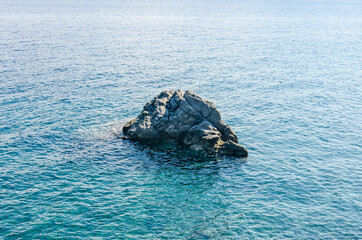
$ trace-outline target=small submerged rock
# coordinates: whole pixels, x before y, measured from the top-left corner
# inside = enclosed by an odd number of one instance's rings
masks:
[[[223,155],[230,155],[242,157],[246,157],[248,153],[244,147],[238,144],[238,138],[232,129],[222,120],[219,112],[213,103],[202,98],[193,92],[188,90],[187,91],[177,90],[170,90],[162,92],[151,101],[145,105],[140,115],[123,126],[123,134],[126,139],[155,144],[160,144],[171,141],[176,142],[198,152],[208,155],[222,154]]]

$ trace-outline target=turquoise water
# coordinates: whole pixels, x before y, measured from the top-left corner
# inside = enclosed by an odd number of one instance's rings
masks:
[[[53,239],[58,238],[81,239],[288,239],[362,239],[362,93],[362,1],[343,1],[261,1],[131,1],[8,1],[0,0],[0,239]],[[191,89],[215,103],[225,120],[236,132],[241,142],[250,152],[247,160],[231,158],[197,158],[178,153],[166,153],[117,138],[121,126],[140,112],[144,104],[164,89]]]

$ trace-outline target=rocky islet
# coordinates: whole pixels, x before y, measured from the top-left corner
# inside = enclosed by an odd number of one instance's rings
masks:
[[[218,154],[245,157],[249,154],[246,149],[238,143],[238,138],[234,132],[221,118],[221,116],[215,105],[211,102],[202,98],[190,90],[185,91],[181,90],[169,90],[162,92],[151,101],[146,104],[140,114],[134,119],[130,121],[123,126],[123,130],[124,138],[141,142],[156,144],[160,144],[171,141],[176,142],[198,152],[208,155],[214,155]]]

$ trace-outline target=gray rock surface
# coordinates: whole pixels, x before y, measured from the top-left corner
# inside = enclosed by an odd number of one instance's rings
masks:
[[[193,150],[209,155],[219,154],[246,157],[248,153],[244,147],[238,144],[238,139],[233,130],[222,120],[219,112],[213,103],[202,98],[193,92],[188,90],[187,91],[177,90],[178,91],[171,90],[162,92],[151,101],[145,105],[140,115],[123,126],[123,134],[126,139],[149,143],[159,143],[173,141],[186,146]]]

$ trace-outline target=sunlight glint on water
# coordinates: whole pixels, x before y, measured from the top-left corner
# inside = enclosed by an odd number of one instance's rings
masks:
[[[319,239],[323,238],[360,239],[362,230],[361,202],[362,84],[362,5],[360,1],[241,1],[162,1],[154,3],[139,1],[46,1],[0,1],[0,239],[41,239],[63,237],[88,239],[95,236],[104,239],[247,239],[270,238]],[[250,151],[247,161],[226,157],[218,159],[194,158],[176,153],[166,153],[116,138],[123,123],[137,115],[145,104],[162,90],[179,88],[192,90],[215,103],[227,123],[236,131],[241,143]]]

